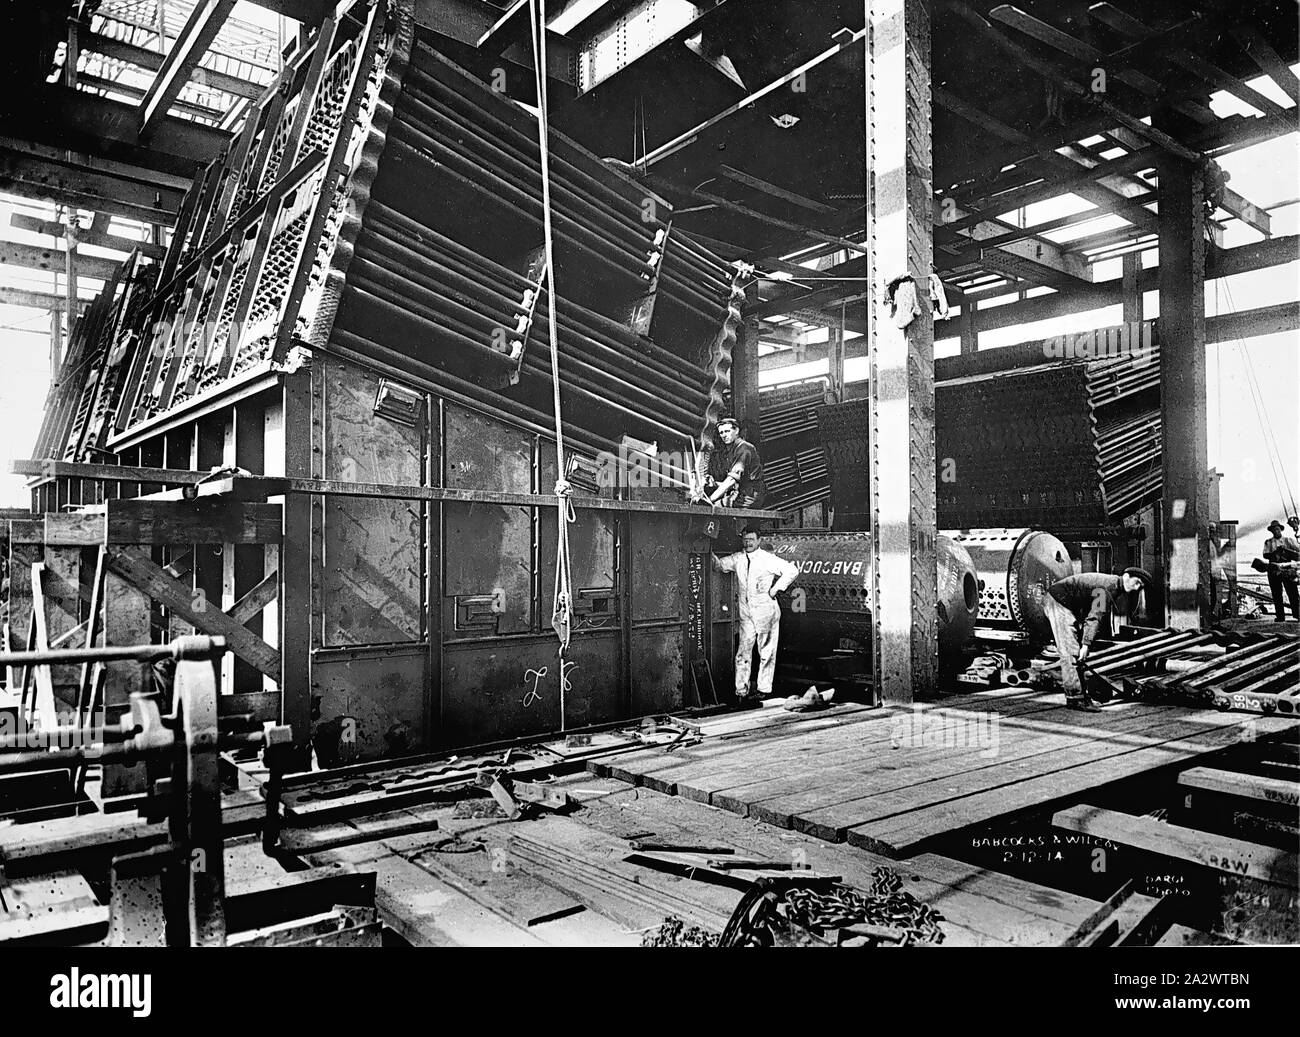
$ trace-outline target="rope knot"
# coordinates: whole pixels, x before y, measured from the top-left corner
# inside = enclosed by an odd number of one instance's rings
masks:
[[[568,480],[561,478],[555,484],[554,494],[558,497],[566,498],[572,496],[573,489],[572,485]]]

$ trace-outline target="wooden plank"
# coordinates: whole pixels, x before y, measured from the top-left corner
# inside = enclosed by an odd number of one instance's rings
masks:
[[[268,604],[276,599],[278,591],[278,571],[273,571],[236,602],[229,612],[230,617],[237,622],[246,623],[258,615]]]
[[[763,733],[710,739],[667,754],[662,747],[622,754],[594,762],[593,769],[600,773],[671,794],[675,791],[677,775],[696,775],[730,766],[736,762],[736,754],[762,746],[765,751],[773,752],[791,745],[791,740],[820,729],[836,726],[833,720],[823,717],[818,725],[766,729]],[[841,725],[851,726],[862,721],[846,718]]]
[[[104,578],[103,604],[104,612],[104,643],[110,645],[129,645],[150,643],[150,598],[114,571],[106,571]],[[152,689],[146,668],[136,663],[117,663],[105,668],[103,706],[111,723],[124,711],[132,694]],[[127,767],[120,764],[104,766],[102,795],[107,798],[143,792],[145,788],[145,768],[141,763]]]
[[[900,816],[888,818],[849,829],[846,837],[851,844],[875,849],[895,856],[915,852],[925,841],[980,822],[1042,806],[1056,799],[1179,762],[1241,741],[1247,729],[1261,736],[1290,728],[1295,722],[1272,718],[1245,717],[1206,712],[1192,714],[1206,729],[1189,738],[1136,748],[1131,746],[1098,759],[1074,764],[1048,774],[1035,776],[1011,785],[985,790]]]
[[[325,865],[337,861],[349,862],[377,874],[376,904],[385,923],[415,947],[468,945],[475,946],[545,946],[540,938],[494,915],[459,892],[434,880],[429,872],[382,846],[377,854],[374,845],[351,847],[309,856],[310,864]]]
[[[49,644],[47,621],[47,610],[43,582],[45,567],[43,563],[33,563],[31,567],[32,611],[32,624],[34,647],[36,651],[49,651]],[[34,713],[41,727],[48,730],[56,726],[56,705],[51,666],[38,664],[33,667],[36,680],[36,696]]]
[[[924,730],[919,735],[920,745],[903,743],[898,748],[855,766],[847,765],[799,789],[799,778],[764,789],[761,799],[753,789],[747,810],[754,817],[835,840],[842,839],[843,819],[862,821],[892,813],[905,813],[968,788],[982,787],[1056,766],[1065,751],[1094,751],[1098,738],[1140,737],[1165,709],[1148,705],[1128,711],[1126,716],[1081,716],[1063,709],[1030,715],[1029,720],[1044,725],[1036,730],[999,727],[996,742],[968,732],[966,746],[927,744]],[[961,728],[954,728],[950,738],[955,742]]]
[[[144,849],[168,839],[167,822],[147,823],[134,816],[119,814],[90,814],[0,828],[0,853],[6,861],[6,876],[39,873],[53,869],[56,861],[100,847],[110,845],[117,847],[119,853]]]
[[[1153,818],[1130,815],[1083,804],[1056,812],[1052,823],[1057,827],[1208,867],[1235,876],[1252,878],[1293,888],[1297,887],[1297,857],[1295,851],[1260,845],[1212,833],[1176,826]]]
[[[102,546],[97,552],[89,605],[89,613],[86,627],[85,648],[93,648],[103,628],[100,617],[102,612],[105,574],[105,553]],[[84,724],[89,718],[92,705],[90,701],[94,663],[87,662],[82,664],[75,704],[77,713],[77,724]]]
[[[959,815],[963,798],[1004,788],[1013,796],[1016,784],[1041,777],[1065,774],[1071,768],[1146,748],[1203,731],[1205,725],[1189,721],[1177,711],[1164,707],[1164,715],[1145,713],[1118,726],[1114,717],[1099,713],[1088,717],[1095,722],[1091,736],[1050,739],[1034,747],[1044,750],[1026,759],[996,759],[991,766],[960,774],[941,767],[933,776],[921,774],[918,781],[907,780],[899,788],[822,807],[800,810],[794,820],[795,827],[825,838],[842,839],[849,830],[915,814],[919,816],[933,809],[942,813],[945,804],[951,804]],[[1215,722],[1224,723],[1222,715],[1216,713]]]
[[[943,857],[927,854],[909,860],[904,878],[908,890],[943,914],[944,945],[1058,945],[1096,908],[1095,902]],[[583,823],[614,834],[631,826],[656,832],[656,837],[678,842],[726,842],[741,852],[778,859],[791,859],[796,852],[812,871],[841,875],[847,884],[869,889],[874,868],[895,864],[883,856],[841,844],[831,844],[806,836],[764,829],[747,820],[690,801],[623,786],[628,791],[588,802],[582,815]],[[575,784],[592,780],[574,777]]]
[[[787,774],[752,785],[744,785],[714,793],[709,801],[726,810],[742,810],[750,816],[789,829],[799,816],[861,799],[869,788],[874,800],[891,793],[899,798],[911,797],[915,785],[922,795],[938,786],[929,782],[952,784],[1002,764],[1016,762],[1027,768],[1046,758],[1043,754],[1088,741],[1097,735],[1085,728],[1052,724],[1052,712],[1028,714],[1028,720],[1053,725],[1017,738],[1018,728],[1007,734],[1000,723],[1000,737],[980,743],[977,735],[965,746],[934,746],[916,738],[892,740],[869,754],[822,759],[822,753],[807,757],[801,768],[787,768]],[[1145,725],[1158,707],[1147,707],[1136,716],[1125,717],[1125,730]],[[1118,722],[1111,716],[1107,730],[1114,730]]]
[[[1195,767],[1181,773],[1178,778],[1179,785],[1188,788],[1192,788],[1264,802],[1294,807],[1300,804],[1300,781],[1240,773],[1207,766]]]
[[[105,562],[110,570],[155,600],[171,609],[202,633],[225,637],[233,653],[274,680],[280,677],[280,654],[225,613],[200,598],[196,600],[187,586],[169,576],[146,556],[134,548],[109,547]]]
[[[280,696],[279,691],[263,691],[261,692],[239,692],[220,696],[218,703],[218,715],[222,717],[247,714],[251,716],[254,723],[259,726],[266,722],[279,722]]]
[[[17,519],[9,521],[9,537],[11,544],[43,544],[45,539],[43,518],[38,516],[31,519]]]
[[[881,734],[837,750],[816,737],[796,756],[773,760],[770,767],[765,760],[753,761],[749,770],[737,769],[710,779],[710,793],[706,801],[722,808],[759,817],[768,822],[789,828],[794,811],[784,797],[798,797],[805,808],[860,796],[863,784],[879,773],[899,772],[911,778],[922,761],[940,761],[960,771],[987,765],[991,747],[969,744],[964,750],[949,746],[936,755],[924,745],[908,746],[915,739],[912,716],[888,725]],[[1008,717],[1032,719],[1060,707],[1031,700],[1018,709],[997,714],[999,723]],[[973,716],[966,711],[955,713],[946,709],[926,712],[933,722],[956,718],[968,725]],[[689,781],[678,780],[678,794],[699,799]],[[998,759],[1006,755],[999,747]]]
[[[95,545],[103,542],[105,527],[105,520],[102,514],[77,513],[63,514],[49,513],[44,516],[44,544],[52,546],[74,546]]]
[[[46,545],[45,552],[45,566],[43,582],[46,632],[51,645],[75,629],[80,623],[80,593],[81,553],[79,548],[53,547]],[[56,696],[56,708],[63,708],[75,701],[78,679],[77,668],[72,663],[50,666],[50,673]]]
[[[853,717],[854,724],[840,738],[840,727],[849,728],[848,722],[836,723],[838,709],[828,714],[782,714],[796,721],[759,739],[741,733],[720,746],[707,737],[704,744],[680,751],[672,757],[660,753],[625,766],[620,760],[609,761],[608,770],[616,777],[619,771],[634,772],[628,780],[707,803],[710,792],[772,778],[770,771],[789,773],[790,762],[807,755],[807,747],[814,744],[816,752],[830,754],[857,745],[864,751],[872,745],[887,745],[900,725],[909,723],[913,713],[894,710],[875,710]],[[1039,701],[1041,694],[1033,692],[1004,700],[998,707],[1010,715],[1053,708],[1052,704]]]
[[[197,487],[198,498],[219,497],[259,501],[286,493],[472,503],[516,504],[522,506],[555,507],[558,499],[554,495],[473,490],[394,484],[378,484],[302,477],[260,476],[239,476],[210,479],[209,473],[154,467],[121,467],[46,460],[15,460],[9,469],[16,474],[43,476],[64,476],[99,481],[142,481]],[[683,515],[695,518],[703,517],[698,506],[668,502],[575,496],[570,499],[575,507],[604,511]],[[780,519],[781,512],[757,509],[718,508],[708,514],[718,517]]]
[[[214,501],[185,501],[167,502],[113,499],[106,502],[107,518],[106,539],[99,542],[110,544],[188,545],[193,544],[257,544],[278,543],[281,535],[281,505]]]

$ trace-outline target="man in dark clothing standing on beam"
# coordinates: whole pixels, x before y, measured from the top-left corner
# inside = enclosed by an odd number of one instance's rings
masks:
[[[1141,592],[1152,583],[1152,576],[1142,568],[1129,567],[1119,576],[1101,573],[1079,573],[1051,585],[1044,600],[1044,610],[1051,624],[1061,665],[1067,707],[1096,712],[1100,707],[1090,701],[1081,680],[1078,665],[1084,661],[1107,613],[1125,616],[1134,614]],[[1082,636],[1076,636],[1076,627],[1082,623]]]
[[[709,471],[706,477],[706,496],[709,503],[725,507],[748,508],[761,508],[766,494],[763,479],[763,466],[758,450],[749,442],[741,438],[739,424],[734,418],[724,417],[717,423],[717,434],[723,445],[710,457]]]

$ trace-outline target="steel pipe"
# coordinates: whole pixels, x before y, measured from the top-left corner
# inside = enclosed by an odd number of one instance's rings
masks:
[[[476,331],[484,333],[489,342],[496,332],[503,330],[501,323],[408,281],[399,287],[392,282],[405,280],[362,259],[356,259],[352,271],[352,282],[372,296],[410,307],[411,311],[433,320],[433,315],[454,325],[459,333],[472,340]],[[564,378],[578,379],[575,369],[596,380],[578,380],[577,384],[605,393],[629,405],[631,410],[634,396],[642,396],[650,408],[675,415],[688,426],[701,420],[698,416],[638,386],[618,381],[620,375],[576,355],[566,341]],[[539,348],[529,350],[525,342],[522,366],[542,365],[548,378],[550,374],[549,354],[542,357]],[[616,381],[605,385],[597,384],[606,376],[612,376]],[[495,353],[504,359],[511,359],[505,354]]]
[[[494,288],[473,281],[454,270],[427,257],[419,256],[397,244],[364,231],[358,240],[357,257],[353,263],[367,264],[370,269],[392,274],[362,254],[363,249],[385,254],[395,262],[403,263],[404,274],[396,276],[412,280],[435,292],[449,284],[487,305],[497,306],[499,312],[505,315],[498,324],[509,333],[514,321],[525,312],[522,301]],[[589,332],[585,338],[592,346],[612,356],[613,361],[668,391],[683,394],[703,411],[707,396],[702,389],[694,389],[689,385],[683,385],[680,376],[657,367],[640,358],[608,345]],[[546,319],[538,313],[533,322],[534,331],[546,328]],[[423,266],[431,269],[438,277],[427,277],[413,269]],[[567,321],[561,325],[562,333],[569,331],[572,336],[571,325]]]
[[[481,270],[486,276],[498,278],[508,285],[514,283],[521,290],[535,286],[526,277],[471,250],[452,239],[418,223],[410,217],[373,199],[367,209],[367,221],[372,218],[394,237],[401,246],[414,254],[422,254],[414,246],[425,244],[426,237],[434,247],[442,247],[456,258]],[[611,342],[621,348],[625,346],[634,348],[678,377],[702,376],[703,372],[684,357],[633,332],[613,319],[560,296],[556,301],[560,314],[568,320],[577,320],[587,327],[603,331]]]
[[[425,137],[409,126],[399,126],[390,133],[390,139],[424,161],[430,162],[477,194],[503,202],[513,198],[512,212],[524,214],[531,222],[538,222],[541,216],[534,211],[541,205],[526,190],[508,182],[441,143]],[[637,283],[643,292],[649,288],[648,277],[635,272],[635,268],[649,268],[644,257],[636,256],[593,233],[562,211],[553,213],[557,238],[604,268],[612,270]],[[721,323],[726,311],[725,303],[709,297],[686,281],[673,281],[683,292],[675,301],[710,323]],[[466,172],[460,174],[448,162],[441,163],[421,151],[421,147],[433,148],[449,156]],[[700,304],[712,308],[714,312],[699,309]],[[684,296],[690,296],[695,302],[688,302]]]

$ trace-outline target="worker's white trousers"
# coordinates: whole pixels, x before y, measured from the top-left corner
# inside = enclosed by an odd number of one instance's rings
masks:
[[[1045,595],[1043,601],[1045,615],[1049,619],[1061,664],[1061,680],[1067,698],[1080,697],[1083,693],[1075,660],[1080,649],[1080,644],[1075,631],[1076,618],[1072,612],[1049,595]]]
[[[757,646],[759,657],[759,668],[757,678],[758,695],[763,696],[772,694],[779,634],[780,610],[773,601],[773,607],[754,614],[741,614],[739,645],[735,665],[735,690],[739,697],[748,694],[753,650]]]

